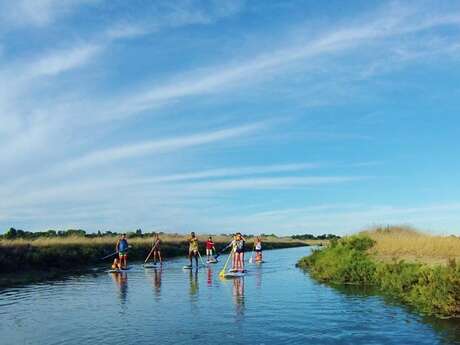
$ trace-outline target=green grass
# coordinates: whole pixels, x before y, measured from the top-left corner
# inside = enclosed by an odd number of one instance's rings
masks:
[[[367,235],[361,234],[334,241],[326,249],[314,251],[310,256],[302,258],[298,263],[299,267],[307,269],[314,278],[323,282],[346,284],[356,284],[366,286],[373,286],[381,292],[399,300],[423,314],[441,317],[460,317],[460,266],[453,260],[447,265],[430,265],[423,263],[406,262],[402,260],[390,262],[379,261],[372,254],[376,241]]]

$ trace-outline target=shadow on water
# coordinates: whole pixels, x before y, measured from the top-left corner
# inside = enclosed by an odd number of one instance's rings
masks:
[[[402,304],[396,299],[383,294],[375,288],[367,286],[332,284],[324,284],[345,295],[350,297],[369,298],[373,298],[377,297],[382,299],[385,304],[395,307],[402,308],[413,314],[417,315],[418,320],[429,326],[439,334],[441,338],[441,344],[460,344],[460,319],[456,318],[446,319],[441,319],[433,317],[425,316],[418,314],[408,306]]]

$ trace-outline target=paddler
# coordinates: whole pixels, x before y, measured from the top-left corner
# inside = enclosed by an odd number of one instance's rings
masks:
[[[127,267],[127,254],[129,245],[126,236],[126,234],[122,234],[117,242],[116,247],[116,251],[118,252],[119,262],[120,269],[126,269]]]
[[[190,267],[192,267],[192,260],[193,256],[195,258],[196,268],[198,268],[198,249],[199,251],[198,244],[198,240],[195,234],[195,232],[191,232],[191,235],[189,239],[188,238],[189,246],[189,255]]]

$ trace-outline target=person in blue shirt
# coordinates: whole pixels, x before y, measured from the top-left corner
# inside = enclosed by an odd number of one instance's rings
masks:
[[[126,236],[126,234],[122,234],[117,242],[116,247],[116,251],[118,252],[119,260],[119,265],[121,269],[126,269],[127,267],[127,262],[128,242]]]

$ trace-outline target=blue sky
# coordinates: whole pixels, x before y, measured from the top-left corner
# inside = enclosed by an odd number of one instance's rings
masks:
[[[460,132],[460,3],[456,1],[327,1],[173,1],[32,0],[0,1],[0,227],[3,231],[12,226],[29,230],[83,228],[90,231],[134,229],[223,233],[238,230],[248,233],[348,233],[379,224],[409,224],[435,233],[460,234],[460,169],[458,143]]]

